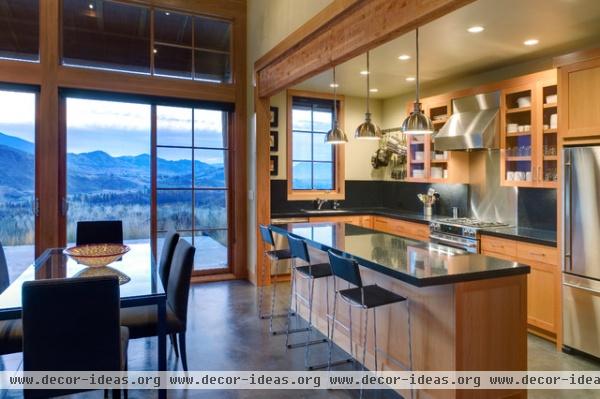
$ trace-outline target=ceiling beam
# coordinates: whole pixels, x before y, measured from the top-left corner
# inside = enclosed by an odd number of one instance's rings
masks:
[[[301,27],[276,47],[276,53],[269,53],[257,61],[255,68],[258,80],[257,85],[259,97],[269,97],[308,78],[391,40],[474,1],[474,0],[380,0],[337,0],[330,6],[339,5],[345,1],[347,9],[333,8],[329,10],[330,19],[326,22],[321,12],[307,23],[308,27],[317,28],[312,32],[303,31]],[[299,32],[306,36],[299,37]]]

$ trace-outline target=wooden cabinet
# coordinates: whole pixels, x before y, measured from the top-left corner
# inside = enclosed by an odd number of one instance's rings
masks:
[[[379,216],[375,216],[373,219],[373,229],[391,234],[397,235],[421,241],[429,241],[429,228],[428,224],[424,224],[400,220]]]
[[[558,110],[560,116],[558,123],[561,137],[566,139],[588,137],[600,137],[600,49],[596,49],[572,54],[557,58],[554,63],[558,65],[559,77]]]
[[[501,91],[501,183],[505,186],[557,188],[558,170],[558,132],[556,124],[558,117],[556,71],[551,70],[541,74],[532,75],[524,78],[525,83],[518,86],[510,87]]]
[[[452,108],[450,96],[440,99],[430,99],[423,102],[423,111],[432,120],[435,131],[433,135],[413,135],[407,137],[409,150],[408,159],[407,181],[437,183],[468,183],[468,156],[467,152],[445,151],[436,151],[434,140],[435,135],[447,121],[451,114]],[[414,108],[411,102],[408,113]]]
[[[369,215],[349,215],[347,216],[326,216],[310,217],[308,221],[312,223],[325,222],[341,222],[355,225],[368,228],[372,228],[373,221],[373,217]]]
[[[558,249],[556,248],[483,235],[481,239],[481,254],[507,260],[520,262],[531,266],[531,271],[528,277],[528,323],[532,332],[550,339],[555,339],[559,328],[560,306],[560,283],[561,273],[558,263]]]

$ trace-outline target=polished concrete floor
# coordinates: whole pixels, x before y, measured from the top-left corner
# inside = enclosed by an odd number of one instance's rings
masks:
[[[258,321],[256,314],[256,290],[250,283],[238,281],[196,285],[192,287],[190,298],[187,345],[189,370],[303,370],[304,352],[300,349],[285,351],[284,346],[285,336],[273,336],[268,333],[268,321]],[[305,391],[222,391],[177,390],[169,392],[168,398],[229,399],[254,398],[258,399],[279,398],[293,399],[308,398],[359,398],[358,391],[329,391],[325,390]],[[536,337],[529,336],[529,370],[600,370],[600,364],[591,362],[586,359],[557,352],[552,344]],[[128,369],[133,370],[154,370],[156,366],[156,339],[142,339],[130,341]],[[530,391],[529,398],[600,398],[600,394],[589,391]],[[17,370],[21,364],[21,354],[4,356],[3,364],[4,370]],[[181,370],[181,364],[175,356],[169,344],[168,362],[169,368]],[[129,398],[156,397],[156,393],[149,391],[130,391]],[[364,398],[379,398],[398,397],[389,392],[369,392]],[[88,398],[102,398],[102,392],[92,392],[76,396]],[[22,395],[17,391],[4,392],[4,398],[17,398]]]

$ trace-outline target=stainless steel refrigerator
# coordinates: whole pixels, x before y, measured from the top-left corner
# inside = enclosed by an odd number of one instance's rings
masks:
[[[562,250],[563,284],[563,334],[565,346],[600,358],[600,147],[572,147],[564,149],[562,162],[564,182],[562,191],[563,201],[563,246]]]

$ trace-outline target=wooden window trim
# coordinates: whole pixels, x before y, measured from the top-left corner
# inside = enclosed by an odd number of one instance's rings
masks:
[[[292,107],[293,97],[302,97],[309,98],[333,100],[333,94],[311,92],[309,91],[287,90],[286,136],[287,138],[286,160],[287,180],[287,199],[292,201],[321,199],[334,200],[345,200],[345,154],[344,145],[335,145],[335,163],[334,161],[335,187],[333,190],[293,190],[292,185],[293,178],[292,165]],[[336,99],[340,104],[338,112],[338,121],[341,128],[344,129],[344,120],[345,114],[344,109],[345,101],[344,96],[338,95]]]

